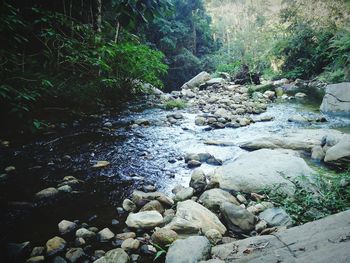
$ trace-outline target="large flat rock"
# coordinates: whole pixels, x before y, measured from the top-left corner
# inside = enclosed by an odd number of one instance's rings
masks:
[[[286,262],[327,263],[332,262],[343,263],[350,262],[350,210],[347,211],[296,227],[271,235],[253,237],[227,244],[220,245],[212,248],[211,254],[213,258],[218,258],[227,262]]]
[[[326,93],[323,99],[320,109],[323,112],[337,113],[337,112],[341,113],[346,113],[350,112],[350,82],[345,82],[343,83],[334,84],[326,86]]]
[[[219,183],[220,188],[242,192],[256,192],[268,187],[278,185],[288,193],[292,195],[294,191],[294,185],[291,181],[301,176],[310,177],[314,172],[306,163],[303,159],[292,154],[285,153],[277,150],[262,149],[253,152],[245,153],[232,162],[224,165],[216,170],[214,175],[213,180]]]

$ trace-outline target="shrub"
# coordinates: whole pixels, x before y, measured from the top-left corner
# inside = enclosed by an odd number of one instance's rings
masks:
[[[186,107],[186,103],[183,100],[179,99],[173,99],[175,100],[170,100],[166,102],[164,106],[165,106],[165,109],[170,110],[175,108],[182,109]]]

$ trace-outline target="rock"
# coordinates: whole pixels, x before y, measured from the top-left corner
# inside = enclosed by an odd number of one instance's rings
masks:
[[[147,126],[150,124],[149,120],[145,119],[138,119],[134,121],[134,124],[140,125]]]
[[[199,116],[198,115],[195,119],[195,125],[200,126],[205,126],[206,124],[206,118]]]
[[[305,93],[299,92],[294,95],[295,97],[296,98],[300,98],[298,99],[305,98],[307,95]]]
[[[31,253],[30,256],[31,257],[41,256],[44,255],[45,248],[41,246],[37,247],[35,247],[33,248]]]
[[[125,199],[122,204],[123,209],[128,212],[132,212],[136,211],[137,208],[135,204],[129,199]]]
[[[294,184],[289,180],[297,179],[299,176],[310,177],[314,172],[306,163],[303,159],[298,157],[275,150],[264,149],[242,154],[234,161],[224,165],[216,170],[214,175],[215,181],[219,182],[220,188],[242,192],[257,192],[265,188],[274,186],[275,185],[280,185],[282,189],[291,195],[294,193]]]
[[[96,235],[97,234],[85,228],[81,228],[76,231],[76,237],[78,238],[82,238],[87,241],[89,241],[95,239]]]
[[[76,245],[74,246],[80,247],[85,245],[86,243],[86,241],[82,238],[76,238],[74,244]]]
[[[164,247],[173,243],[178,237],[177,233],[174,231],[170,229],[164,228],[160,228],[153,233],[151,237],[153,242],[161,246],[162,247]]]
[[[129,257],[131,258],[131,262],[134,262],[135,263],[140,261],[141,256],[137,254],[133,254]]]
[[[38,201],[45,201],[55,199],[58,197],[59,193],[59,192],[56,188],[52,187],[48,188],[47,188],[40,191],[35,194],[35,199]]]
[[[309,122],[307,118],[304,117],[299,114],[295,115],[294,115],[288,118],[288,122],[303,123],[307,123]]]
[[[112,123],[108,121],[109,122],[106,122],[102,125],[105,127],[110,128],[114,125]]]
[[[227,225],[229,229],[235,232],[241,233],[242,232],[247,233],[253,230],[255,226],[255,216],[251,213],[245,209],[239,206],[232,203],[226,202],[225,202],[220,205],[220,210]]]
[[[184,97],[193,98],[197,95],[195,93],[188,89],[183,89],[182,91],[181,89],[181,93]]]
[[[4,170],[6,173],[10,173],[15,171],[17,169],[13,166],[9,166],[4,169]]]
[[[67,261],[63,258],[61,256],[58,256],[54,257],[54,258],[52,262],[53,263],[67,263]]]
[[[35,257],[31,257],[25,261],[27,262],[25,263],[44,263],[45,261],[45,257],[43,256],[36,256]]]
[[[200,195],[199,201],[207,208],[214,212],[219,212],[220,210],[220,205],[225,202],[229,202],[234,204],[239,205],[239,203],[234,196],[233,196],[228,192],[221,189],[216,188],[205,191],[201,196]]]
[[[140,245],[140,241],[136,239],[131,238],[127,238],[129,239],[124,240],[121,246],[121,248],[125,250],[126,251],[134,251],[138,249]]]
[[[281,208],[269,208],[262,212],[259,216],[262,220],[266,221],[269,226],[288,226],[286,227],[292,226],[293,223],[291,217]]]
[[[192,173],[190,182],[189,186],[193,188],[195,193],[201,193],[205,189],[207,184],[206,181],[206,177],[204,172],[200,169],[195,169]]]
[[[114,234],[109,228],[104,228],[104,229],[99,232],[98,231],[97,237],[100,242],[107,242],[113,238],[114,238],[115,235]]]
[[[65,193],[71,193],[73,190],[71,186],[67,185],[64,185],[59,187],[56,189],[60,192]]]
[[[256,204],[247,208],[247,210],[253,214],[257,214],[269,208],[273,208],[273,204],[270,202],[263,202]]]
[[[259,233],[266,229],[267,227],[267,222],[263,220],[261,220],[257,225],[256,223],[255,230]]]
[[[216,229],[222,234],[226,233],[226,228],[220,221],[215,214],[203,206],[191,200],[186,200],[186,201],[178,203],[177,208],[176,217],[186,220],[190,222],[195,225],[205,233],[207,231],[211,229]]]
[[[326,93],[321,104],[320,109],[322,112],[339,113],[346,113],[350,112],[350,82],[345,82],[343,83],[334,84],[326,86]]]
[[[96,258],[100,258],[104,256],[106,255],[104,254],[106,254],[104,250],[95,250],[94,253],[94,257]]]
[[[142,245],[140,249],[141,253],[145,255],[153,255],[157,253],[157,249],[153,246],[151,245]]]
[[[31,251],[31,245],[29,241],[21,243],[9,243],[7,246],[7,252],[10,262],[22,262],[27,258]]]
[[[219,84],[224,84],[226,82],[225,79],[221,78],[213,78],[205,82],[206,87],[207,86],[211,86]]]
[[[236,196],[236,197],[239,202],[243,204],[247,204],[248,203],[246,199],[243,195],[239,194]]]
[[[95,164],[91,167],[96,168],[104,168],[110,165],[110,162],[106,161],[97,161],[96,164]]]
[[[65,256],[69,261],[69,262],[73,263],[82,261],[86,256],[86,255],[83,249],[81,248],[71,248],[66,252]]]
[[[147,200],[149,201],[153,200],[157,200],[166,206],[172,206],[174,203],[174,201],[170,198],[166,196],[162,193],[158,192],[144,193],[145,192],[135,190],[132,195],[132,200],[134,203],[138,203],[143,200]]]
[[[196,225],[195,223],[185,219],[181,218],[175,216],[175,217],[172,218],[171,222],[167,224],[167,225],[163,228],[172,230],[179,234],[179,235],[184,236],[195,234],[197,235],[199,232],[200,228],[197,223]]]
[[[108,251],[103,257],[102,257],[95,261],[93,262],[96,263],[129,263],[130,261],[130,259],[128,255],[123,249],[119,248]]]
[[[46,242],[46,253],[48,256],[52,256],[61,252],[66,248],[66,241],[60,237],[57,236],[51,239]]]
[[[202,163],[200,161],[194,160],[190,160],[187,164],[188,167],[191,168],[195,168],[201,166]]]
[[[164,208],[162,204],[158,201],[157,200],[153,200],[149,202],[143,206],[140,210],[140,212],[147,211],[156,211],[160,213],[161,214],[165,213],[164,212]]]
[[[207,238],[200,236],[193,236],[183,240],[178,240],[173,243],[169,248],[166,258],[165,263],[196,263],[202,260],[208,259],[210,252],[210,247],[211,249],[210,243]]]
[[[211,79],[210,74],[207,74],[209,73],[203,71],[187,82],[181,87],[182,89],[187,88],[191,89],[197,87],[202,84]]]
[[[136,238],[136,234],[133,232],[127,232],[125,233],[121,233],[116,235],[116,239],[125,240],[129,238]]]
[[[323,150],[321,146],[316,146],[312,148],[312,152],[311,157],[312,159],[320,161],[323,160],[325,156],[325,152]]]
[[[155,211],[142,211],[144,212],[134,213],[130,213],[128,217],[127,218],[126,223],[128,227],[135,228],[148,229],[153,228],[160,225],[163,221],[163,217],[162,216],[159,212]]]
[[[183,185],[177,185],[172,189],[172,193],[176,195],[178,192],[185,188]]]
[[[143,186],[144,193],[145,192],[155,192],[156,191],[156,187],[153,185],[147,185]]]
[[[76,230],[77,226],[77,224],[73,222],[66,220],[62,220],[58,225],[59,233],[62,235],[64,235],[72,232]]]
[[[275,98],[276,94],[274,91],[273,91],[268,90],[264,92],[263,95],[264,97],[270,99],[271,100]]]
[[[215,245],[222,241],[222,237],[221,233],[217,230],[215,229],[211,229],[206,232],[205,233],[205,238],[206,236],[208,240],[209,240],[211,244]]]
[[[186,188],[185,188],[181,190],[176,194],[174,199],[176,202],[183,201],[184,201],[191,198],[192,197],[194,193],[194,189],[192,187],[188,187]]]
[[[341,169],[342,169],[346,170],[349,166],[350,162],[350,138],[348,139],[343,139],[333,146],[329,148],[326,152],[324,160],[327,163],[335,166]]]
[[[198,263],[225,263],[225,262],[219,259],[209,259],[211,260],[201,261]]]

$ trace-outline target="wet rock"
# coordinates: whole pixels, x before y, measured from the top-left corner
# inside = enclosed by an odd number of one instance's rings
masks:
[[[186,188],[185,188],[181,190],[177,193],[176,194],[174,198],[175,202],[184,201],[191,198],[192,197],[194,193],[194,189],[192,187],[188,187]]]
[[[93,232],[85,228],[81,228],[76,231],[76,237],[78,238],[82,238],[86,241],[90,241],[95,239],[96,237],[96,233]]]
[[[280,185],[283,190],[292,196],[294,192],[294,186],[291,182],[291,180],[296,179],[300,176],[304,176],[307,178],[313,175],[314,171],[309,167],[303,159],[298,157],[275,150],[264,149],[242,154],[234,161],[219,167],[215,172],[213,178],[220,184],[220,188],[242,192],[257,192],[264,188],[273,186],[274,185]]]
[[[325,152],[323,150],[321,146],[316,146],[312,148],[312,152],[311,157],[312,159],[320,161],[323,160],[325,156]]]
[[[131,212],[136,211],[137,208],[134,202],[133,202],[129,199],[125,199],[122,204],[123,209],[128,212]]]
[[[106,252],[105,256],[102,257],[95,261],[93,262],[96,263],[129,263],[130,261],[130,259],[128,255],[123,249],[119,248],[111,250],[107,252]]]
[[[321,104],[320,109],[323,112],[342,113],[346,113],[350,112],[350,82],[345,82],[343,83],[334,84],[326,86],[326,93]]]
[[[190,160],[187,164],[188,167],[191,168],[195,168],[201,166],[202,163],[200,161],[194,160]]]
[[[153,200],[149,202],[143,206],[140,210],[140,212],[147,211],[156,211],[160,213],[161,214],[165,213],[164,212],[164,208],[162,204],[158,201],[157,200]]]
[[[211,229],[205,232],[205,237],[209,240],[211,244],[215,245],[222,241],[222,237],[221,233],[217,230],[215,229]]]
[[[288,226],[286,227],[292,226],[293,223],[291,217],[281,208],[269,208],[259,214],[260,219],[261,219],[267,222],[269,226]]]
[[[87,256],[82,248],[71,248],[66,252],[65,257],[70,261],[68,262],[74,263],[79,262],[85,258]]]
[[[44,263],[45,261],[45,257],[43,256],[36,256],[35,257],[31,257],[25,261],[27,262],[25,263]]]
[[[220,221],[215,214],[203,206],[191,200],[186,200],[186,201],[178,203],[177,207],[176,218],[180,218],[185,220],[196,226],[200,229],[205,233],[207,231],[211,229],[216,229],[222,234],[226,233],[226,228]],[[177,232],[174,228],[173,230]]]
[[[112,239],[114,238],[115,234],[108,228],[104,228],[104,229],[99,232],[98,231],[97,237],[100,242],[107,242]]]
[[[146,119],[138,119],[134,121],[135,124],[140,125],[148,126],[150,123],[150,121]]]
[[[55,199],[59,196],[59,192],[56,188],[52,187],[48,188],[47,188],[40,191],[35,194],[35,200],[40,201],[46,201],[50,200]]]
[[[200,169],[195,169],[192,173],[190,182],[189,186],[193,188],[195,193],[201,193],[205,189],[207,184],[206,179],[205,173]]]
[[[98,228],[96,227],[89,227],[88,230],[94,232],[95,233],[99,232]]]
[[[58,225],[59,233],[62,235],[64,235],[72,232],[76,230],[77,228],[77,224],[73,222],[66,220],[62,220]]]
[[[153,242],[161,246],[161,247],[165,247],[165,246],[173,243],[178,237],[177,233],[174,231],[170,229],[164,228],[160,228],[153,233],[151,237]]]
[[[121,248],[125,250],[126,251],[134,251],[138,249],[140,245],[140,241],[136,239],[131,238],[127,238],[129,239],[124,240],[121,246]]]
[[[17,169],[13,166],[9,166],[4,169],[4,170],[6,173],[10,173],[15,171]]]
[[[66,241],[60,237],[57,236],[51,239],[46,242],[46,253],[48,256],[52,256],[61,252],[66,248]]]
[[[274,91],[272,91],[268,90],[267,92],[266,90],[263,94],[264,97],[270,99],[271,100],[275,98],[276,94]]]
[[[247,233],[253,230],[255,226],[255,216],[251,213],[245,209],[241,208],[241,207],[234,204],[233,203],[225,202],[220,207],[221,212],[224,219],[229,229],[235,232],[241,233],[243,232]]]
[[[229,202],[234,204],[239,205],[239,203],[234,196],[233,196],[228,192],[221,189],[216,188],[205,191],[201,196],[200,195],[199,201],[207,208],[214,212],[219,212],[220,210],[220,205],[225,202]]]
[[[29,241],[21,243],[9,243],[7,246],[7,250],[8,258],[9,258],[11,262],[23,262],[26,257],[30,254],[31,250],[31,245]]]
[[[207,238],[202,236],[193,236],[183,240],[178,240],[173,243],[170,247],[166,256],[165,263],[194,263],[199,261],[209,259],[211,245]]]
[[[162,216],[159,212],[155,211],[143,211],[145,212],[134,213],[130,213],[128,217],[127,218],[126,223],[128,227],[135,228],[148,229],[153,228],[160,225],[163,221],[163,217]]]
[[[295,97],[296,98],[301,99],[307,97],[307,95],[305,93],[299,92],[294,95]]]
[[[199,116],[198,115],[195,119],[195,125],[200,126],[205,126],[206,124],[206,118]]]
[[[120,233],[116,235],[116,239],[125,240],[129,238],[136,238],[136,233],[132,232],[127,232],[125,233]]]

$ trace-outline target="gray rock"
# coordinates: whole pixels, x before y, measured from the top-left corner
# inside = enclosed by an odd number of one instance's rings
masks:
[[[174,201],[170,198],[166,196],[162,193],[158,192],[144,193],[145,192],[135,190],[132,195],[132,200],[134,203],[138,203],[143,200],[147,200],[149,201],[153,200],[157,200],[166,206],[172,206],[174,203]]]
[[[170,222],[163,228],[172,230],[179,234],[179,235],[184,236],[195,234],[196,235],[198,234],[200,230],[200,226],[197,224],[188,220],[174,216]]]
[[[234,190],[240,192],[258,192],[262,189],[276,185],[280,185],[283,190],[292,196],[294,192],[294,186],[291,180],[296,179],[300,176],[310,177],[314,172],[306,163],[303,159],[298,157],[275,150],[264,149],[242,154],[234,161],[224,165],[217,169],[213,177],[219,184],[222,189]]]
[[[77,224],[73,222],[66,220],[62,220],[58,225],[59,233],[62,235],[64,235],[72,232],[76,230],[77,226]]]
[[[256,223],[255,230],[259,233],[266,229],[267,227],[267,222],[263,220],[261,220],[257,225]]]
[[[206,181],[206,177],[204,172],[200,169],[195,169],[192,173],[190,183],[189,185],[194,189],[195,193],[201,193],[205,189],[207,184]]]
[[[185,188],[181,190],[177,193],[176,194],[174,198],[175,202],[184,201],[191,198],[192,197],[194,193],[194,189],[192,187],[188,187],[186,188]]]
[[[209,259],[211,260],[201,261],[198,263],[225,263],[225,262],[219,259]]]
[[[205,82],[206,86],[210,86],[218,84],[224,84],[226,82],[225,79],[221,78],[214,78],[212,79],[211,79],[207,81],[206,80],[206,84]]]
[[[93,262],[96,263],[129,263],[130,261],[130,259],[128,255],[123,249],[119,248],[108,251],[103,257],[102,257],[95,261]]]
[[[122,204],[123,209],[128,212],[132,212],[136,211],[137,208],[135,204],[131,200],[127,199],[125,199]]]
[[[120,233],[116,235],[116,239],[125,240],[129,238],[136,238],[136,233],[132,232],[126,232],[124,233]]]
[[[48,256],[52,256],[61,252],[66,248],[66,241],[60,237],[57,236],[51,239],[46,242],[46,253]]]
[[[79,262],[85,258],[87,256],[82,248],[71,248],[66,252],[65,257],[72,263]]]
[[[220,210],[227,225],[230,230],[240,233],[243,232],[247,233],[253,230],[255,226],[255,216],[251,213],[245,209],[239,206],[232,203],[226,202],[220,206]]]
[[[143,206],[140,210],[140,212],[147,211],[156,211],[160,213],[161,214],[165,213],[164,212],[164,208],[162,204],[158,201],[157,200],[153,200],[149,202]]]
[[[183,240],[178,240],[173,243],[170,247],[167,254],[166,258],[165,263],[196,263],[202,260],[208,259],[210,252],[211,245],[207,238],[200,236],[193,236]]]
[[[206,124],[206,118],[199,116],[198,115],[195,119],[195,125],[200,126],[205,126]]]
[[[323,112],[341,113],[345,113],[350,112],[350,82],[345,82],[347,83],[341,83],[329,85],[326,88],[326,93],[321,104],[320,109]]]
[[[35,199],[38,201],[42,201],[51,200],[57,198],[59,194],[59,192],[56,188],[52,187],[48,188],[47,188],[40,191],[35,194]]]
[[[76,237],[78,238],[82,238],[87,241],[88,241],[92,240],[96,238],[96,233],[93,232],[85,228],[81,228],[76,231]]]
[[[182,86],[182,89],[187,88],[191,89],[196,87],[207,81],[211,78],[209,73],[203,71],[203,72],[200,73],[187,82]]]
[[[52,262],[53,263],[67,263],[67,261],[63,258],[61,256],[58,256],[54,257],[54,258]]]
[[[131,238],[127,238],[129,239],[124,240],[121,246],[121,248],[125,250],[126,251],[135,251],[139,248],[140,244],[140,241],[136,239]]]
[[[43,256],[36,256],[35,257],[31,257],[25,261],[27,262],[25,263],[44,263],[45,261],[45,257]]]
[[[191,168],[195,168],[201,166],[202,163],[200,161],[194,160],[190,160],[187,164],[188,167]]]
[[[135,228],[148,229],[153,228],[160,225],[163,221],[163,217],[162,216],[159,212],[155,211],[145,211],[141,212],[135,213],[130,213],[128,217],[127,218],[126,223],[128,227]]]
[[[260,219],[261,219],[267,222],[269,226],[285,226],[287,227],[292,226],[293,223],[291,217],[281,208],[269,208],[259,214]]]
[[[321,146],[316,146],[312,148],[311,158],[314,160],[318,160],[319,161],[323,160],[325,156],[325,152],[323,150]]]
[[[218,230],[214,229],[211,229],[206,232],[205,233],[205,237],[209,240],[211,244],[215,245],[219,243],[222,239],[222,235],[221,234]]]
[[[343,139],[338,142],[338,143],[327,150],[325,156],[324,161],[329,164],[331,164],[338,167],[339,168],[346,169],[349,167],[350,161],[350,138],[348,139]]]
[[[97,237],[100,242],[107,242],[112,239],[114,238],[115,234],[108,228],[104,228],[104,229],[98,232]]]
[[[308,123],[308,119],[299,114],[295,115],[294,115],[288,118],[289,123],[290,122],[301,123]]]
[[[31,257],[41,256],[44,255],[45,248],[41,246],[37,247],[35,247],[33,248],[31,253],[30,256]]]
[[[234,196],[233,196],[228,192],[221,189],[216,188],[205,191],[201,196],[200,195],[199,201],[207,208],[214,212],[219,212],[220,210],[220,205],[225,202],[229,202],[234,204],[239,205],[239,203]]]
[[[151,237],[153,242],[163,247],[164,247],[171,244],[177,239],[178,239],[178,236],[176,232],[170,229],[164,228],[163,228],[156,230]]]

